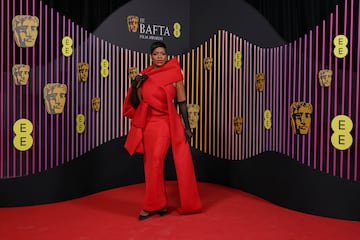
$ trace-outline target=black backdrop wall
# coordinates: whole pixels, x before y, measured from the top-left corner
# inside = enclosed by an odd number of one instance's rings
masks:
[[[286,42],[290,42],[305,34],[309,29],[318,24],[330,14],[334,9],[336,5],[342,6],[345,1],[337,0],[294,0],[290,1],[286,0],[243,0],[251,5],[264,16],[279,34]],[[92,32],[114,11],[130,1],[128,0],[79,0],[75,1],[69,0],[64,0],[60,1],[54,0],[43,0],[43,2],[56,9],[63,14],[69,17],[89,31]],[[221,2],[221,4],[225,5],[231,2],[236,3],[240,1],[224,1],[212,0],[208,1],[196,0],[190,3],[194,9],[205,9],[208,4]],[[202,16],[202,11],[196,11],[192,17]],[[207,38],[198,41],[207,40]],[[192,43],[194,46],[197,42]]]

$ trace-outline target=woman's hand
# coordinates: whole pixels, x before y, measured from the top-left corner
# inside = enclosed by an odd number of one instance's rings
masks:
[[[146,74],[139,74],[135,77],[134,81],[136,82],[136,88],[140,88],[143,83],[148,77]]]
[[[190,128],[186,128],[185,131],[186,138],[189,143],[190,141],[193,136],[192,132]]]

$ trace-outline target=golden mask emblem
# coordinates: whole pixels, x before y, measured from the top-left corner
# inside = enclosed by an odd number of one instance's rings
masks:
[[[212,68],[213,62],[213,58],[209,57],[205,57],[207,58],[204,58],[204,68],[207,70],[211,70]]]
[[[198,124],[200,108],[199,105],[195,104],[187,104],[188,119],[189,119],[190,128],[196,128]]]
[[[93,98],[92,98],[91,104],[92,102],[92,109],[97,112],[100,111],[101,103],[101,99],[97,97]]]
[[[234,129],[235,135],[236,133],[238,135],[242,133],[243,127],[243,119],[240,117],[234,117],[234,121],[233,119],[234,125]]]
[[[29,77],[30,66],[28,65],[21,64],[17,64],[12,67],[12,72],[14,83],[17,85],[26,85],[28,81]]]
[[[130,67],[128,70],[129,76],[131,80],[134,80],[135,78],[138,74],[138,68],[134,67]]]
[[[139,17],[138,16],[130,15],[126,17],[128,18],[127,19],[128,31],[131,32],[137,32],[138,30],[139,21]]]
[[[12,20],[12,30],[14,35],[14,39],[18,47],[24,48],[29,47],[33,47],[35,44],[38,35],[38,31],[39,21],[38,17],[29,15],[16,15]]]
[[[331,85],[333,72],[331,72],[333,71],[328,69],[324,69],[319,71],[318,75],[320,86],[325,87],[329,87]]]
[[[263,91],[264,89],[264,73],[257,73],[256,75],[255,82],[256,90],[259,91]]]
[[[62,113],[63,110],[66,102],[67,87],[65,84],[55,83],[48,83],[50,84],[46,84],[43,90],[46,109],[49,114],[57,114]]]
[[[83,82],[86,82],[88,80],[89,72],[89,64],[87,63],[78,63],[78,79]]]
[[[291,104],[290,109],[291,126],[294,133],[295,134],[300,134],[304,135],[307,134],[311,123],[311,119],[313,108],[311,103],[301,102],[295,102]]]

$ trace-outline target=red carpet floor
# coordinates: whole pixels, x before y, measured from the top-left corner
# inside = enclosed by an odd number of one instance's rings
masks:
[[[168,215],[161,217],[157,215],[143,221],[138,221],[137,216],[141,206],[144,188],[144,184],[138,184],[105,191],[81,198],[57,203],[26,207],[0,208],[0,240],[7,240],[99,240],[120,240],[124,239],[139,240],[163,240],[179,239],[183,240],[200,239],[209,240],[213,239],[276,240],[303,240],[307,239],[326,240],[334,239],[339,240],[360,240],[360,222],[334,219],[310,215],[283,208],[239,190],[213,184],[199,183],[199,188],[204,206],[204,212],[200,214],[183,216],[177,214],[175,209],[178,205],[178,197],[176,181],[168,181],[167,188],[170,210],[172,210]]]

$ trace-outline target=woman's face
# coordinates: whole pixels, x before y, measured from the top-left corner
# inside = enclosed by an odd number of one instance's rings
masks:
[[[167,60],[167,56],[166,49],[162,47],[157,47],[159,48],[155,48],[151,54],[151,58],[153,65],[155,68],[160,67],[165,64]]]

